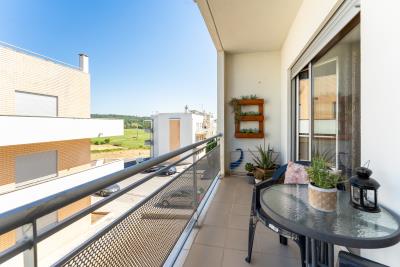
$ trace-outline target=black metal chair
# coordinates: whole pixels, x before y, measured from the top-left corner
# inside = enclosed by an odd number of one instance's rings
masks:
[[[389,267],[386,265],[384,265],[364,258],[344,251],[340,251],[338,256],[339,266],[340,267]]]
[[[281,166],[274,172],[273,177],[269,179],[259,183],[254,186],[252,200],[250,217],[249,226],[248,249],[248,255],[245,260],[249,263],[251,262],[252,251],[256,227],[257,222],[260,221],[267,227],[278,234],[281,245],[287,245],[287,239],[289,238],[295,242],[299,247],[300,249],[302,266],[306,266],[305,262],[306,244],[306,240],[304,236],[296,233],[292,232],[278,224],[269,217],[266,213],[262,211],[260,201],[260,191],[273,185],[278,184],[283,182],[283,178],[287,168],[287,164]],[[310,162],[306,161],[298,161],[294,163],[300,164],[305,166],[309,166]]]

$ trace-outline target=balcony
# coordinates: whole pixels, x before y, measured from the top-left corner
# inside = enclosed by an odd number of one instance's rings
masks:
[[[66,140],[83,139],[104,136],[114,136],[123,135],[123,120],[92,119],[72,118],[50,117],[9,116],[0,116],[0,124],[8,126],[0,132],[0,146],[6,146],[26,144],[37,143],[50,142]]]

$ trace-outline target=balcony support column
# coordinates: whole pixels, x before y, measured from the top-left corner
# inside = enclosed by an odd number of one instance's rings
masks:
[[[222,178],[225,174],[226,167],[225,162],[225,122],[225,96],[226,98],[225,89],[225,52],[221,50],[217,52],[217,132],[223,134],[220,140],[220,156],[221,176]]]

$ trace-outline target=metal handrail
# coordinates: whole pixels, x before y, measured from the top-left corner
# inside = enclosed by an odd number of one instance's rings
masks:
[[[0,214],[0,235],[16,228],[30,223],[36,219],[75,202],[100,190],[126,179],[143,171],[149,168],[164,162],[186,152],[215,139],[222,136],[222,134],[219,134],[207,139],[187,146],[141,163],[91,181],[44,198],[25,205],[21,207]]]

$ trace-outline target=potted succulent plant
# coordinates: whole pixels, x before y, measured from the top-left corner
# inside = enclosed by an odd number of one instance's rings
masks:
[[[254,173],[256,179],[263,180],[270,178],[271,178],[277,166],[276,164],[278,156],[274,151],[268,144],[268,147],[266,151],[261,145],[257,147],[256,147],[258,154],[257,156],[253,151],[249,151],[253,157],[253,160],[256,165]]]
[[[246,163],[245,166],[245,170],[247,171],[247,175],[249,184],[255,184],[255,180],[254,175],[255,168],[253,164],[251,163]]]
[[[336,210],[337,194],[337,185],[343,181],[342,177],[339,172],[332,170],[328,161],[322,157],[314,157],[311,162],[311,166],[306,169],[310,182],[308,186],[308,196],[309,204],[314,208],[322,211],[329,212]]]

